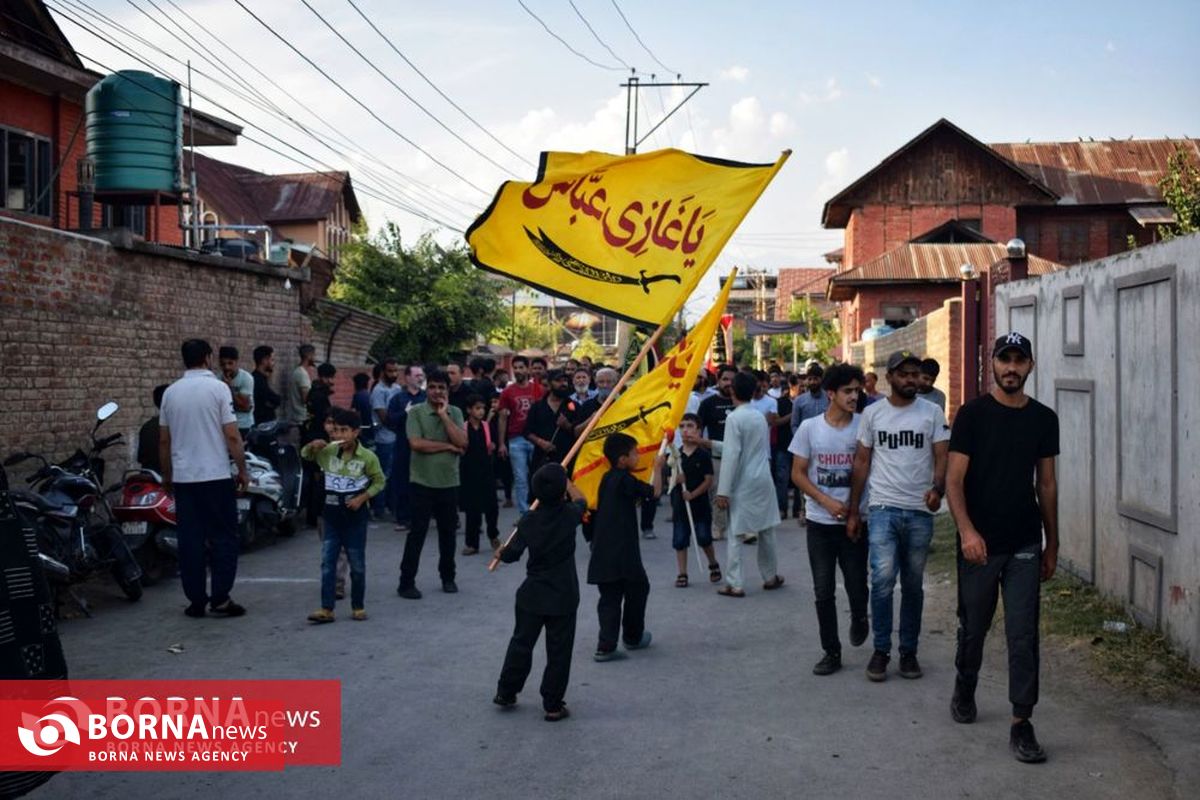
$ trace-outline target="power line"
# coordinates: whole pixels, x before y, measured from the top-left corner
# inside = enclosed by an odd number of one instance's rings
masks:
[[[251,10],[240,0],[233,1],[278,40],[317,71],[344,94],[373,118],[399,138],[420,152],[441,168],[481,194],[489,197],[492,193],[477,185],[458,172],[401,132],[381,117],[377,113],[330,75],[277,31]]]
[[[535,167],[536,164],[510,147],[498,138],[446,94],[393,43],[358,6],[353,0],[346,1],[359,15],[383,40],[386,44],[436,92],[445,100],[498,145],[528,166]]]
[[[507,174],[512,173],[508,168],[496,161],[469,142],[446,124],[412,96],[367,57],[340,32],[306,0],[301,0],[302,4],[307,8],[340,40],[379,75],[385,79],[390,85],[448,133],[473,152]]]
[[[573,0],[569,0],[570,5],[576,14],[599,44],[618,62],[627,69],[635,72],[637,70],[617,55],[613,50],[599,35],[577,6]]]
[[[453,223],[436,217],[421,209],[401,202],[360,181],[359,191],[388,205],[455,232],[462,232],[461,223]],[[163,74],[179,83],[168,71],[128,50],[60,8],[55,8],[60,16],[106,44],[147,67]],[[324,162],[293,144],[258,126],[197,90],[196,94],[234,117],[242,120],[246,126],[260,131],[281,144],[330,171],[339,171],[334,167]],[[239,137],[312,171],[318,171],[311,164],[289,155],[243,131]],[[175,102],[176,98],[161,93],[154,88],[126,75],[125,79],[155,95]],[[101,61],[76,50],[77,55],[91,62],[110,73],[117,71]],[[10,15],[4,14],[18,23],[24,25]]]
[[[670,73],[678,75],[678,71],[671,68],[664,64],[649,48],[641,38],[615,0],[611,0],[613,6],[624,22],[626,26],[641,46],[657,64]]]
[[[575,48],[555,32],[536,14],[521,0],[517,0],[518,4],[535,20],[539,23],[548,34],[558,41],[572,53],[592,65],[606,70],[622,72],[626,69],[623,67],[603,64],[591,58]]]

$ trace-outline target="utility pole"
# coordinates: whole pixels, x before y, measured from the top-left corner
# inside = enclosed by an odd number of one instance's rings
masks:
[[[704,82],[682,82],[677,74],[675,82],[655,82],[656,74],[650,74],[650,83],[643,83],[634,70],[628,80],[618,86],[626,89],[627,99],[624,151],[626,155],[636,154],[638,147],[703,88],[710,84]],[[673,88],[675,87],[691,88],[691,92],[661,118],[643,135],[639,137],[639,121],[638,114],[640,88]],[[631,326],[628,322],[617,321],[616,349],[618,358],[623,359],[629,346]]]

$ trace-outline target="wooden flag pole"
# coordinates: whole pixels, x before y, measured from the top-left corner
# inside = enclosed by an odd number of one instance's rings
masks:
[[[590,418],[569,452],[560,464],[565,468],[578,453],[604,413],[619,396],[621,391],[630,380],[657,341],[666,330],[675,314],[671,314],[654,332],[647,340],[612,390],[604,400],[597,412]],[[500,556],[509,545],[516,533],[516,525],[502,545],[497,549],[487,567],[488,571],[495,571],[500,562]],[[532,510],[538,506],[535,499],[528,509]]]

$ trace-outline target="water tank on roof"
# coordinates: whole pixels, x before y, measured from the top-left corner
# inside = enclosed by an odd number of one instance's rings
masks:
[[[142,71],[128,70],[112,74],[101,80],[88,92],[85,103],[87,154],[95,164],[95,188],[97,192],[136,191],[176,192],[181,189],[182,112],[181,91],[179,84]]]

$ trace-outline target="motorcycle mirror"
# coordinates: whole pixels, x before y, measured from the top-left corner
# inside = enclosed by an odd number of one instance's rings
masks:
[[[102,422],[113,416],[118,411],[119,406],[116,402],[110,401],[99,408],[96,413],[97,421]]]

